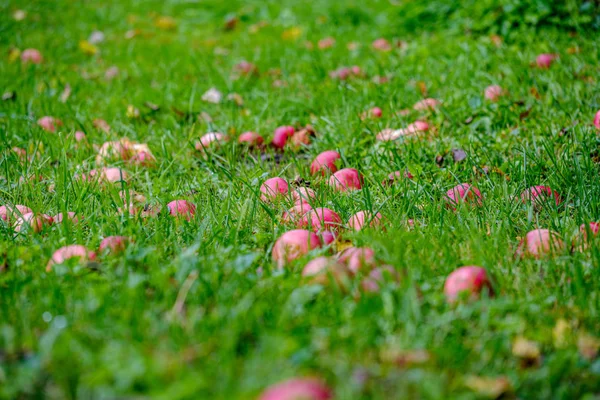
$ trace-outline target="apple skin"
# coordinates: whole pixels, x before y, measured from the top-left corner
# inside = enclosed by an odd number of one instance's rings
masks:
[[[547,229],[536,229],[527,233],[524,239],[518,245],[515,255],[519,258],[532,258],[539,259],[553,254],[554,253],[562,251],[564,244],[560,237],[557,233]]]
[[[84,246],[80,245],[69,245],[60,248],[54,252],[46,267],[46,271],[49,273],[54,265],[63,263],[68,259],[76,257],[81,258],[84,262],[89,260],[92,261],[96,258],[96,254],[93,252],[87,250]]]
[[[347,224],[348,226],[356,231],[359,231],[366,228],[373,228],[371,229],[381,228],[384,230],[383,224],[384,220],[381,214],[377,213],[373,216],[372,212],[366,211],[359,211],[350,218]]]
[[[174,217],[180,217],[187,220],[187,221],[191,220],[194,216],[196,211],[196,206],[192,203],[186,200],[175,200],[167,203],[167,208],[170,215]]]
[[[62,122],[60,120],[50,116],[44,116],[37,121],[37,124],[44,130],[51,133],[55,133],[57,128],[61,126],[62,126]]]
[[[0,218],[5,221],[9,224],[12,224],[13,220],[22,216],[29,213],[32,213],[32,211],[29,207],[22,205],[16,205],[12,206],[8,205],[0,206]]]
[[[239,136],[238,141],[240,144],[244,144],[251,148],[259,148],[262,146],[264,142],[264,138],[256,132],[249,131],[243,133]]]
[[[502,97],[506,94],[504,90],[501,86],[497,85],[491,85],[485,88],[484,95],[486,99],[491,101],[492,102],[496,102]]]
[[[329,179],[328,183],[330,187],[339,192],[343,192],[362,189],[363,179],[360,173],[356,169],[352,168],[345,168],[338,171],[332,175]]]
[[[32,212],[24,214],[16,220],[15,225],[15,232],[21,232],[25,230],[29,229],[35,233],[39,233],[43,230],[45,226],[49,226],[53,224],[53,218],[48,215],[44,214],[36,214]]]
[[[287,182],[283,178],[277,177],[267,179],[261,186],[260,189],[261,194],[260,199],[264,202],[273,202],[281,198],[286,196],[289,192],[289,187]]]
[[[554,61],[558,58],[558,54],[552,54],[545,53],[538,55],[536,58],[536,63],[537,67],[542,69],[546,69],[550,68]]]
[[[259,397],[258,400],[329,400],[333,399],[333,393],[322,381],[316,378],[294,378],[275,384],[266,389]]]
[[[454,210],[461,204],[465,204],[473,206],[482,206],[482,196],[480,191],[475,187],[469,184],[464,183],[458,185],[451,189],[446,192],[446,199],[448,207]]]
[[[312,210],[312,207],[308,203],[304,202],[297,202],[294,206],[289,209],[282,214],[282,223],[296,223],[308,212]]]
[[[338,170],[336,163],[342,158],[339,153],[332,150],[328,150],[323,152],[316,156],[310,167],[310,171],[311,175],[315,175],[320,173],[324,176],[328,174],[337,172]]]
[[[532,203],[537,210],[539,210],[542,208],[545,201],[550,201],[554,196],[554,202],[557,206],[561,204],[562,200],[559,194],[551,188],[547,186],[537,185],[524,190],[521,194],[520,198],[523,203]]]
[[[312,250],[321,247],[321,241],[315,233],[307,230],[299,229],[286,232],[277,239],[273,247],[272,254],[272,258],[280,270],[282,268],[288,263],[306,254]]]
[[[355,274],[360,270],[374,268],[377,264],[374,250],[367,247],[349,247],[343,251],[338,255],[338,259],[341,263],[345,264],[352,273]]]
[[[125,236],[109,236],[104,238],[99,245],[98,252],[101,253],[107,251],[114,255],[124,252],[129,242],[129,238]]]
[[[304,214],[304,215],[298,222],[298,228],[311,229],[315,232],[318,232],[322,230],[326,230],[334,232],[338,232],[342,224],[341,218],[337,213],[330,209],[326,208],[315,208]]]
[[[448,302],[453,303],[460,297],[461,293],[465,292],[469,293],[471,299],[478,298],[483,291],[486,289],[491,296],[493,293],[491,283],[488,277],[487,272],[484,268],[477,266],[463,266],[450,273],[447,278],[444,285],[444,293]]]
[[[295,132],[295,128],[291,126],[281,126],[276,128],[271,144],[273,147],[279,150],[283,150],[289,138],[293,136]]]
[[[30,48],[23,50],[21,54],[21,59],[22,63],[26,64],[27,63],[35,64],[39,64],[43,62],[43,57],[40,51],[36,49]]]

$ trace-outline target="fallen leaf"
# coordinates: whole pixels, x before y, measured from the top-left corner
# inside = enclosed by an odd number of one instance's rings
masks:
[[[234,15],[230,15],[226,17],[224,27],[225,30],[230,31],[235,29],[239,21],[239,19]]]
[[[16,92],[12,91],[8,91],[4,93],[3,92],[2,99],[3,101],[14,100],[16,100]]]
[[[538,364],[540,361],[541,353],[538,344],[525,338],[520,336],[521,337],[517,337],[513,343],[512,350],[513,355],[520,358],[524,361],[524,366],[528,366]]]
[[[18,60],[21,54],[21,51],[17,48],[11,48],[8,53],[8,61],[12,63]]]
[[[237,93],[230,93],[227,97],[228,100],[233,102],[238,106],[242,106],[244,103],[243,99],[241,95]]]
[[[127,106],[126,116],[131,119],[135,119],[140,117],[140,113],[139,109],[134,106],[130,104],[130,105]]]
[[[107,80],[111,80],[115,78],[119,73],[119,68],[115,66],[111,66],[111,67],[107,69],[104,75],[105,79]]]
[[[283,40],[287,40],[290,41],[298,39],[302,33],[302,32],[301,28],[297,27],[292,27],[283,31],[281,36]]]
[[[13,17],[15,21],[21,21],[25,19],[27,15],[26,11],[22,10],[18,9],[20,10],[15,10],[13,14]]]
[[[451,151],[455,162],[460,162],[466,159],[467,157],[467,155],[465,151],[461,149],[452,149]]]
[[[561,318],[557,321],[555,326],[553,329],[553,336],[554,346],[559,349],[567,347],[569,342],[569,337],[571,333],[571,329],[569,324],[566,320]]]
[[[144,105],[153,111],[157,111],[161,108],[160,107],[159,105],[146,101],[148,102],[144,102]]]
[[[512,386],[507,377],[503,376],[494,378],[490,377],[470,376],[466,377],[464,382],[465,386],[480,395],[492,399],[496,399],[512,390]]]
[[[84,54],[89,55],[94,55],[98,53],[98,47],[91,43],[86,40],[83,40],[79,42],[79,48]]]
[[[105,133],[109,133],[110,131],[110,127],[108,123],[105,120],[101,119],[94,119],[93,121],[93,125],[96,129],[104,131]]]
[[[221,102],[223,97],[222,93],[215,88],[213,87],[206,91],[202,96],[202,100],[210,103],[217,104]]]
[[[411,350],[389,347],[384,349],[380,353],[380,358],[385,362],[395,364],[402,367],[408,367],[425,364],[431,360],[431,354],[426,350],[421,349]],[[343,248],[353,247],[352,244]],[[339,245],[338,246],[337,250],[341,252]]]
[[[88,42],[92,44],[98,44],[104,41],[105,40],[105,36],[103,32],[102,31],[98,31],[96,30],[91,33],[89,39],[88,37]]]
[[[584,332],[578,335],[577,345],[579,352],[583,358],[589,361],[593,360],[597,357],[600,346],[600,339],[593,336]]]
[[[423,96],[427,96],[427,88],[425,82],[421,81],[419,81],[416,83],[418,88],[420,92]]]
[[[165,30],[169,30],[167,31],[174,30],[177,26],[177,21],[173,18],[169,16],[159,16],[155,21],[155,26],[160,29]]]
[[[62,103],[66,103],[66,102],[70,96],[72,91],[71,88],[72,87],[68,84],[67,83],[63,91],[60,96],[60,100]]]

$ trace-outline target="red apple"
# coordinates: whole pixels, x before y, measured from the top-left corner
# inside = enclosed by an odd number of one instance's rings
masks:
[[[562,201],[558,193],[547,186],[537,185],[527,189],[521,193],[521,199],[523,203],[530,203],[539,208],[546,202],[554,202],[558,206]]]
[[[573,249],[576,249],[580,251],[584,251],[588,246],[588,244],[592,238],[588,237],[588,229],[592,236],[592,237],[596,237],[600,229],[600,223],[596,222],[590,222],[585,224],[580,225],[579,231],[573,242]]]
[[[204,152],[208,149],[213,147],[217,147],[229,140],[229,137],[221,133],[217,132],[210,132],[202,136],[199,141],[195,143],[195,148],[197,151]]]
[[[316,198],[316,194],[312,189],[305,187],[298,187],[291,190],[292,198],[295,203],[302,202],[310,203],[312,201]]]
[[[381,284],[385,282],[387,278],[388,279],[394,281],[399,281],[400,277],[398,273],[395,268],[389,265],[383,265],[383,266],[375,268],[369,272],[368,276],[364,278],[361,283],[361,287],[365,292],[374,293],[379,292]]]
[[[0,218],[5,221],[9,224],[13,224],[12,223],[14,219],[19,218],[28,213],[32,213],[32,211],[29,207],[22,205],[15,205],[13,206],[9,205],[0,206]]]
[[[485,90],[484,94],[486,99],[490,100],[490,101],[494,102],[498,101],[501,97],[505,95],[505,91],[504,90],[501,86],[497,85],[489,85]]]
[[[431,110],[436,108],[441,104],[439,100],[431,98],[428,98],[421,100],[414,104],[413,109],[418,111]]]
[[[62,122],[60,120],[50,116],[44,116],[37,121],[37,124],[44,130],[51,133],[54,133],[58,127],[62,126]]]
[[[45,214],[26,213],[17,219],[15,223],[15,232],[21,232],[29,229],[35,233],[40,233],[44,227],[52,225],[53,221],[52,217]]]
[[[290,126],[280,126],[275,130],[273,139],[271,145],[277,149],[283,150],[286,144],[288,139],[294,135],[295,131],[294,127]]]
[[[273,202],[288,195],[289,191],[289,187],[287,182],[283,178],[277,177],[266,179],[266,181],[260,186],[261,197],[260,197],[263,202]]]
[[[113,167],[103,167],[101,175],[101,179],[110,182],[117,182],[126,181],[128,178],[128,173],[119,168]]]
[[[191,220],[194,216],[196,211],[196,206],[192,203],[186,200],[175,200],[168,203],[167,206],[170,215],[174,217],[180,217],[186,219],[187,221]]]
[[[558,54],[549,54],[545,53],[537,56],[536,60],[536,64],[539,68],[546,69],[550,68],[550,67],[554,61],[554,60],[558,58]]]
[[[538,229],[528,232],[523,240],[519,243],[515,256],[522,258],[528,257],[537,258],[541,258],[562,251],[564,244],[558,233],[545,229]]]
[[[339,215],[332,210],[325,208],[315,208],[306,213],[298,222],[298,227],[311,229],[315,232],[318,232],[322,230],[327,230],[337,232],[342,225],[342,221]]]
[[[458,206],[461,204],[465,204],[473,206],[482,206],[482,196],[479,190],[475,187],[465,183],[466,184],[460,184],[451,189],[447,191],[446,195],[446,199],[450,208],[454,210]]]
[[[24,50],[21,54],[21,61],[24,63],[40,64],[43,60],[43,58],[39,50],[30,48]]]
[[[48,263],[46,267],[46,271],[50,272],[53,266],[57,264],[62,264],[67,260],[73,258],[80,258],[84,262],[90,260],[94,260],[96,256],[94,252],[88,251],[84,246],[80,245],[68,245],[61,248],[55,251]]]
[[[258,400],[329,400],[333,398],[332,392],[321,380],[314,378],[293,378],[271,386],[264,391],[260,396]]]
[[[593,123],[596,128],[600,130],[600,110],[598,110],[594,118]]]
[[[449,302],[454,302],[464,293],[468,293],[470,298],[478,298],[481,293],[486,290],[489,295],[492,295],[493,293],[490,281],[484,268],[477,266],[463,266],[453,271],[447,278],[444,285],[444,292],[446,297]]]
[[[129,238],[124,236],[108,236],[102,240],[99,246],[98,252],[102,253],[107,250],[112,254],[118,254],[123,252],[129,242]]]
[[[74,212],[67,212],[66,215],[62,213],[58,213],[57,215],[53,217],[53,223],[58,224],[62,223],[65,219],[69,221],[69,222],[73,224],[77,224],[79,221],[79,219]]]
[[[312,250],[321,247],[321,242],[318,236],[313,232],[306,230],[297,229],[285,233],[278,238],[273,246],[272,255],[273,261],[277,263],[278,268],[282,268],[288,263],[306,254]]]
[[[325,246],[328,246],[336,241],[336,237],[337,238],[335,233],[327,230],[323,230],[319,232],[317,232],[317,233],[320,238],[322,242]]]
[[[377,262],[375,256],[375,252],[371,248],[363,247],[349,247],[339,254],[338,259],[340,262],[345,264],[352,273],[356,274],[360,270],[366,268],[372,268],[376,266]]]
[[[360,190],[362,187],[363,179],[360,173],[356,169],[350,168],[345,168],[334,173],[329,179],[328,183],[334,190],[342,192],[354,190]]]
[[[334,173],[338,170],[336,164],[337,161],[341,159],[340,153],[332,150],[328,150],[323,152],[316,156],[310,167],[310,172],[312,176],[320,172],[324,176],[329,173]]]
[[[370,211],[359,211],[350,218],[347,224],[348,226],[356,231],[359,231],[365,228],[381,228],[385,230],[383,226],[383,218],[381,214],[377,212],[374,216]]]
[[[255,132],[248,131],[243,133],[239,136],[238,141],[239,143],[247,145],[249,147],[255,147],[257,148],[262,146],[264,141],[263,137],[257,133]]]
[[[282,223],[296,223],[309,211],[313,208],[307,203],[303,202],[299,202],[291,208],[283,213],[282,218]]]
[[[376,50],[380,51],[384,51],[386,52],[391,50],[392,46],[390,42],[384,38],[380,38],[376,40],[372,43],[372,47]]]

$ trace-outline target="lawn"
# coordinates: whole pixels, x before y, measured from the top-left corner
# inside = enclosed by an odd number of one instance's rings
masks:
[[[600,106],[600,5],[594,1],[492,0],[456,2],[242,0],[164,1],[6,1],[0,4],[0,205],[6,206],[0,225],[0,399],[256,399],[271,386],[291,378],[312,378],[329,389],[302,399],[599,399],[600,392],[600,237],[596,238],[600,216],[600,116],[594,121]],[[340,153],[335,168],[354,168],[359,174],[347,187],[326,169],[310,173],[314,157],[329,149]],[[313,190],[310,207],[331,209],[340,219],[328,225],[304,203],[301,213],[282,219],[302,186]],[[298,229],[317,235],[315,249],[298,252],[276,243],[284,233]],[[482,266],[484,282],[470,280],[455,297],[446,278],[461,266]],[[371,249],[374,257],[357,257],[354,264],[336,259],[352,246]],[[308,277],[303,266],[316,257],[328,256],[324,270]],[[265,143],[248,146],[237,139],[249,130],[261,135]],[[67,245],[80,245],[78,256],[62,260],[54,252]],[[281,177],[289,186],[264,191],[263,181]],[[116,246],[99,250],[102,240],[115,235],[127,238]],[[363,230],[348,221],[359,211],[367,211]],[[538,243],[538,229],[548,229],[546,243]],[[433,107],[419,107],[424,99],[437,99]],[[456,186],[471,184],[465,196]],[[380,140],[382,130],[394,140]]]

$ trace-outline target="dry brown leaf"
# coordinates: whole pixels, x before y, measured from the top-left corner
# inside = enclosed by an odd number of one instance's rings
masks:
[[[557,348],[564,348],[568,346],[571,333],[571,328],[569,324],[566,320],[561,318],[557,321],[555,326],[553,329],[553,334],[554,346]]]
[[[488,398],[495,399],[511,391],[512,390],[512,386],[508,378],[503,376],[494,378],[489,377],[467,376],[464,382],[465,386],[480,395]]]
[[[413,350],[398,349],[396,348],[389,347],[382,350],[379,357],[385,362],[392,363],[402,367],[407,367],[424,364],[430,361],[431,357],[430,353],[426,350],[421,349]]]
[[[600,347],[600,339],[597,338],[587,333],[584,332],[579,334],[577,342],[577,346],[580,354],[584,358],[590,361],[596,358],[598,354]]]
[[[513,343],[512,350],[513,355],[520,358],[524,361],[524,366],[538,364],[540,360],[541,354],[538,344],[525,338],[521,336],[517,337]]]
[[[67,83],[63,91],[60,96],[60,100],[62,103],[66,103],[66,102],[70,96],[72,91],[71,88],[72,87],[68,84]]]

